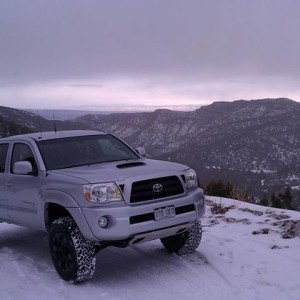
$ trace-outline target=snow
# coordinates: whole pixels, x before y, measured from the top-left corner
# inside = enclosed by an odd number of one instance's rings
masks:
[[[292,186],[291,189],[294,190],[299,190],[300,192],[300,185],[296,185],[298,186]]]
[[[74,285],[65,282],[59,278],[52,264],[48,248],[47,234],[4,223],[0,223],[0,299],[6,300],[77,299],[194,299],[220,299],[224,300],[263,299],[299,299],[300,295],[300,212],[262,207],[234,200],[211,197],[207,197],[207,212],[203,222],[203,237],[201,245],[195,253],[180,257],[174,254],[170,254],[164,249],[159,241],[154,241],[124,249],[114,248],[107,248],[98,253],[95,277],[86,283]]]
[[[300,179],[300,177],[294,174],[293,175],[289,175],[286,179],[288,181],[296,181]]]
[[[278,171],[273,170],[263,169],[254,169],[250,171],[253,173],[262,173],[260,172],[267,174],[273,174],[277,172]]]

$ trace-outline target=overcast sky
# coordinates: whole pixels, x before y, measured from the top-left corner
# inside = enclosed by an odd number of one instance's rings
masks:
[[[134,106],[158,106],[191,105],[198,106],[217,101],[230,101],[240,99],[254,99],[272,97],[286,97],[300,102],[300,0],[141,0],[0,0],[0,105],[21,108],[64,108],[97,109],[112,107],[119,110]]]

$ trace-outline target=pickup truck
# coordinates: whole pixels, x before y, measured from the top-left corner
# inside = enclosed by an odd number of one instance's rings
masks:
[[[195,171],[184,165],[170,162],[148,159],[142,156],[141,151],[135,150],[113,135],[98,131],[78,130],[46,132],[18,135],[0,139],[0,221],[49,232],[49,247],[54,267],[62,279],[74,283],[85,281],[93,276],[95,271],[96,255],[100,250],[108,246],[125,247],[152,240],[159,239],[167,250],[182,255],[195,251],[200,244],[202,233],[200,218],[205,214],[205,199],[203,190],[198,187],[198,180]]]

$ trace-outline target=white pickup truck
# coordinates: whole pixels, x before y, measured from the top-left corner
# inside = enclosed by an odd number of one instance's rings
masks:
[[[203,190],[198,187],[198,180],[195,172],[186,165],[143,158],[140,152],[133,149],[113,135],[97,131],[77,131],[45,132],[14,136],[0,139],[0,221],[49,232],[49,246],[54,266],[62,279],[75,283],[91,278],[95,271],[96,253],[105,247],[110,246],[124,247],[156,239],[160,239],[165,248],[180,255],[192,252],[199,246],[202,234],[200,219],[206,210]]]

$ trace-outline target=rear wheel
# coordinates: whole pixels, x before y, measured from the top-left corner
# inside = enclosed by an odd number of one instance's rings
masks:
[[[180,234],[160,239],[165,248],[170,252],[174,252],[178,254],[179,255],[183,255],[188,254],[193,252],[197,249],[200,244],[202,236],[202,229],[201,222],[197,221],[193,226],[186,231]]]
[[[50,230],[49,243],[52,260],[56,270],[62,279],[67,281],[71,281],[75,283],[84,281],[93,277],[95,270],[95,265],[96,261],[95,254],[95,248],[92,242],[89,241],[84,238],[73,219],[69,217],[65,217],[57,219],[53,222]]]

